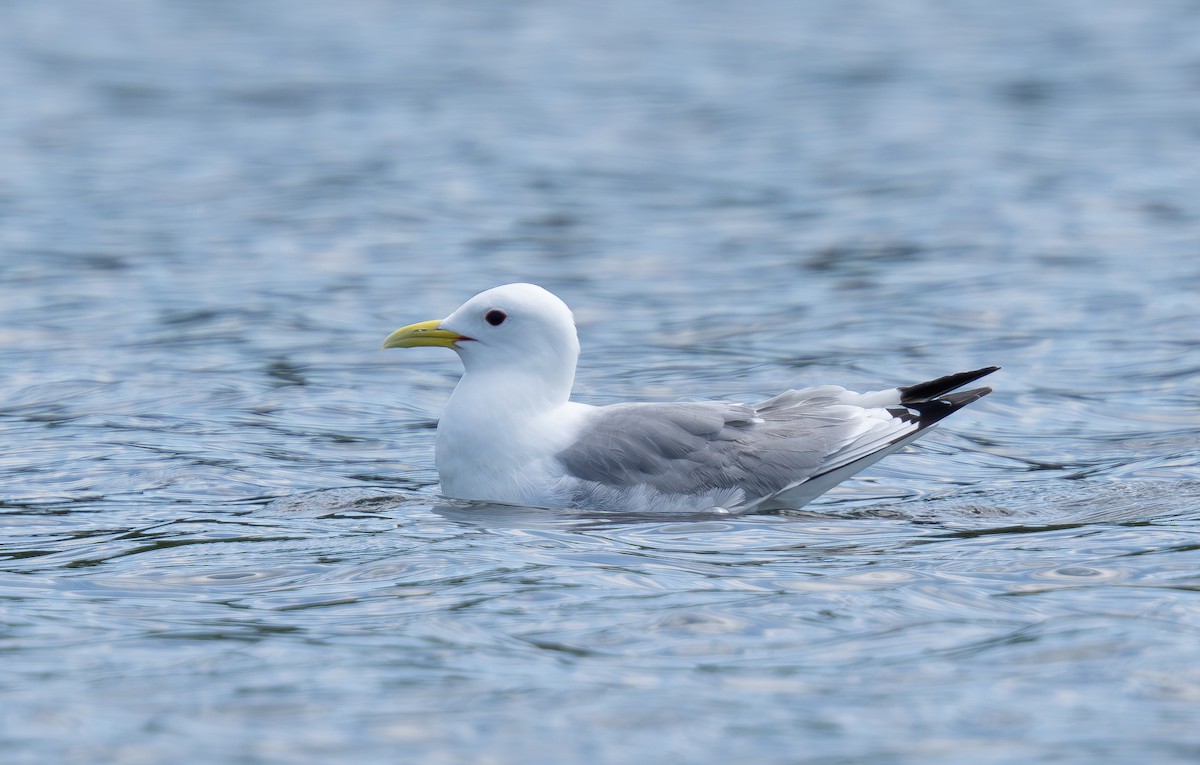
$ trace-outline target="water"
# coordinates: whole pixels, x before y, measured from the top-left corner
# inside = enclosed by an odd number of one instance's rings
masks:
[[[0,751],[4,763],[563,762],[1059,763],[1194,762],[1200,754],[1200,77],[1196,3],[464,3],[106,2],[14,0],[0,7]],[[639,517],[461,505],[437,497],[432,427],[458,371],[452,353],[376,350],[395,326],[444,315],[477,290],[515,279],[540,281],[575,307],[585,350],[576,389],[585,402],[765,396],[791,386],[834,382],[868,390],[996,363],[995,394],[952,417],[938,432],[794,515]]]

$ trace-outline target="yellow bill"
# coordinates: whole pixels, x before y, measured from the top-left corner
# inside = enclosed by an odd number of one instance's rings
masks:
[[[440,326],[440,319],[411,324],[396,330],[386,337],[382,349],[421,347],[445,347],[455,349],[457,341],[471,338]]]

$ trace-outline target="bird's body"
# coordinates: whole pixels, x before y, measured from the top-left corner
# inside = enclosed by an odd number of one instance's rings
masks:
[[[571,313],[559,298],[534,285],[514,284],[488,290],[470,300],[444,320],[410,325],[391,334],[383,347],[443,346],[457,350],[466,368],[438,424],[435,456],[443,494],[451,497],[540,506],[639,511],[690,511],[719,507],[736,510],[799,507],[860,470],[916,439],[937,421],[991,391],[987,388],[950,392],[997,369],[989,367],[907,387],[861,394],[832,385],[789,391],[755,405],[721,402],[620,404],[591,406],[569,400],[579,348]]]

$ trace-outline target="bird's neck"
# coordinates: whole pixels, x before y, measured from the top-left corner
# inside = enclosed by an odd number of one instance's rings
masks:
[[[571,385],[575,378],[574,371],[552,377],[535,369],[512,366],[504,369],[466,369],[446,404],[446,416],[456,409],[470,410],[473,415],[488,418],[523,418],[535,416],[563,405],[571,396]]]

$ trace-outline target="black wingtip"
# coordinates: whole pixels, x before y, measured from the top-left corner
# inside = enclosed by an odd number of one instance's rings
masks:
[[[955,412],[992,392],[991,387],[981,387],[921,401],[905,404],[906,409],[897,409],[893,411],[893,415],[917,422],[921,430],[928,427],[947,417]]]
[[[974,370],[948,375],[943,377],[909,386],[899,388],[901,395],[901,403],[907,410],[907,418],[916,419],[921,429],[934,424],[960,409],[992,392],[991,387],[983,387],[957,392],[951,392],[998,370],[999,366],[990,366]]]
[[[949,399],[943,395],[981,378],[1000,369],[1000,366],[990,366],[974,370],[948,375],[932,380],[913,385],[897,388],[901,393],[901,403],[907,406],[911,406],[943,397]],[[989,388],[979,388],[984,391],[970,401],[976,400],[992,390]],[[976,391],[968,391],[958,395],[963,396]]]

